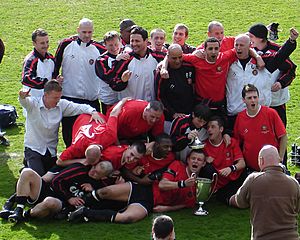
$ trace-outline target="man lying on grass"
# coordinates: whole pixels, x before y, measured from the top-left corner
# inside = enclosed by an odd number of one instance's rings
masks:
[[[54,215],[60,211],[64,206],[69,205],[75,207],[85,204],[83,197],[86,193],[90,192],[105,185],[103,181],[113,171],[112,164],[107,161],[102,161],[93,166],[76,163],[71,165],[60,172],[53,178],[51,184],[46,182],[33,170],[29,168],[24,168],[17,183],[16,192],[16,200],[17,206],[14,211],[6,210],[0,211],[0,217],[8,220],[11,222],[18,223],[30,218],[42,218]],[[26,203],[35,206],[25,212],[24,209]]]
[[[187,207],[194,207],[196,200],[196,191],[195,178],[190,176],[194,173],[198,176],[200,171],[205,164],[205,156],[202,150],[192,150],[187,159],[187,164],[177,161],[172,162],[163,176],[161,181],[154,181],[152,186],[145,186],[131,182],[127,182],[122,184],[108,186],[92,192],[91,197],[97,199],[100,210],[96,209],[90,209],[84,206],[71,213],[68,220],[73,222],[86,221],[103,221],[121,223],[130,223],[139,221],[146,217],[150,211],[159,212],[176,210]],[[118,211],[110,209],[112,208],[103,209],[103,204],[108,205],[110,201],[112,207],[116,200],[117,201],[128,203],[125,209]]]

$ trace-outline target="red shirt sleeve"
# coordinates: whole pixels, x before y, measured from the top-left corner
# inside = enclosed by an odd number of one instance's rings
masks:
[[[286,130],[284,124],[283,125],[282,121],[277,113],[273,108],[271,112],[272,114],[272,118],[274,125],[275,135],[276,133],[277,138],[281,138],[282,136],[286,135]]]
[[[64,161],[72,159],[82,158],[85,156],[83,155],[82,157],[82,149],[80,149],[75,145],[71,145],[71,146],[64,150],[61,154],[59,158],[60,158],[60,160]]]
[[[192,54],[183,54],[183,61],[185,61],[192,64],[193,65],[199,61],[200,59],[196,56]]]
[[[229,61],[230,65],[231,64],[237,60],[239,58],[237,58],[235,49],[231,49],[222,53],[224,58]]]

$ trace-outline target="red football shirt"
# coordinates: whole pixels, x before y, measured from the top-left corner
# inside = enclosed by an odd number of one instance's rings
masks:
[[[101,160],[104,161],[109,161],[112,163],[114,171],[115,170],[119,170],[124,166],[126,166],[126,168],[131,169],[131,164],[124,164],[126,163],[122,162],[122,158],[124,151],[130,146],[126,145],[120,145],[118,146],[110,146],[105,149],[102,151]]]
[[[117,117],[110,117],[106,123],[102,124],[97,123],[94,121],[90,122],[91,115],[85,114],[81,114],[76,120],[73,126],[72,135],[72,142],[71,146],[64,150],[60,156],[60,159],[64,161],[64,160],[81,158],[85,158],[85,151],[88,146],[92,144],[96,144],[100,145],[105,148],[117,142]],[[100,113],[98,113],[100,117],[106,120],[106,116]]]
[[[231,64],[237,59],[236,54],[234,49],[224,52],[220,52],[215,63],[212,64],[207,62],[205,59],[201,59],[191,54],[183,55],[183,60],[192,64],[195,68],[196,75],[195,86],[195,92],[198,97],[211,100],[215,102],[221,101],[225,99],[225,90],[227,78],[228,71]]]
[[[196,202],[196,188],[195,186],[191,187],[179,188],[171,190],[165,191],[161,191],[158,186],[158,183],[154,183],[153,186],[153,190],[154,206],[160,205],[169,206],[180,205],[184,205],[187,207],[194,207]],[[186,166],[185,164],[179,161],[173,161],[168,168],[173,171],[175,175],[170,174],[172,173],[166,172],[163,174],[163,178],[176,182],[181,180],[185,180],[189,177],[187,173]]]
[[[151,130],[152,136],[156,136],[163,133],[164,122],[164,118],[163,114],[158,122],[157,122],[152,126],[148,124],[146,120],[143,119],[143,113],[145,108],[148,104],[148,101],[138,100],[130,100],[125,103],[123,107],[121,112],[118,117],[118,137],[122,139],[130,139],[146,133]],[[109,110],[106,115],[109,116],[110,112]]]
[[[212,163],[213,167],[218,171],[219,171],[224,168],[229,167],[234,164],[237,160],[243,158],[243,156],[237,141],[233,138],[231,138],[231,143],[230,145],[226,147],[226,145],[224,141],[219,145],[218,146],[214,145],[208,140],[206,142],[204,149],[205,155],[213,158],[214,159]],[[240,176],[243,170],[238,170],[240,171],[232,172],[226,177],[219,175],[218,176],[217,189],[219,189],[223,187],[229,183],[231,181],[237,180]]]
[[[146,155],[139,161],[138,165],[143,166],[144,168],[143,173],[145,174],[149,174],[159,169],[166,167],[175,160],[175,154],[171,152],[167,155],[167,157],[163,159],[156,159],[152,156],[150,155]]]
[[[258,154],[261,148],[265,145],[269,144],[279,148],[279,144],[280,138],[286,134],[286,130],[282,122],[277,113],[274,109],[262,105],[258,113],[254,117],[247,114],[246,109],[239,113],[236,120],[234,128],[234,135],[235,137],[243,147],[242,148],[243,154],[245,159],[246,165],[255,170],[260,171],[258,164]]]

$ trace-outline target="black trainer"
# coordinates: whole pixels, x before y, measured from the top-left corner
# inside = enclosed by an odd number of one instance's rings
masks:
[[[12,212],[14,213],[8,216],[8,221],[12,223],[16,223],[20,222],[24,220],[23,213],[23,208],[19,207],[18,207]]]
[[[70,212],[75,209],[73,207],[72,210],[68,207],[63,208],[60,212],[59,212],[52,217],[56,220],[60,220],[67,219],[68,217],[69,212]]]
[[[13,210],[14,208],[15,203],[16,193],[13,194],[9,197],[5,203],[2,208],[4,210]]]
[[[14,214],[14,211],[8,210],[4,210],[0,211],[0,218],[7,220],[8,220],[8,217],[13,214]]]
[[[84,216],[84,212],[86,208],[85,206],[82,206],[80,207],[74,211],[69,213],[68,216],[68,221],[71,222],[75,222],[73,223],[80,222],[86,222],[89,220]]]
[[[15,202],[7,200],[3,206],[2,209],[5,210],[9,210],[9,211],[13,210],[13,209]]]

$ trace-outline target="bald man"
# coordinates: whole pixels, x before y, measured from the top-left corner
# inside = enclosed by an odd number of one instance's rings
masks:
[[[60,68],[62,68],[61,72],[64,78],[63,85],[63,94],[62,98],[78,103],[83,103],[88,104],[93,107],[100,113],[100,104],[98,100],[100,83],[100,80],[97,76],[95,70],[95,63],[97,58],[106,51],[104,46],[92,40],[94,30],[93,23],[90,19],[84,18],[79,21],[77,29],[78,34],[69,38],[62,40],[57,49],[55,56],[55,65],[54,78],[59,74]],[[73,117],[64,117],[62,120],[62,131],[63,137],[66,147],[70,146],[72,141],[72,127],[78,115]]]
[[[166,121],[165,128],[165,132],[169,133],[170,123],[177,117],[184,116],[191,113],[193,109],[194,103],[194,94],[193,87],[195,72],[194,74],[194,69],[189,63],[183,62],[182,58],[183,52],[182,47],[178,44],[171,44],[168,49],[168,65],[169,79],[162,78],[159,73],[156,78],[157,90],[157,98],[163,103],[165,108],[164,113]]]
[[[211,21],[208,25],[208,29],[207,33],[208,37],[214,37],[219,40],[220,44],[220,52],[224,52],[233,48],[234,46],[234,44],[235,38],[230,36],[225,36],[224,33],[224,27],[222,23],[217,21]],[[198,49],[204,49],[204,43],[201,44],[201,45],[196,48]]]
[[[298,215],[300,211],[300,188],[298,183],[294,178],[284,174],[283,169],[280,165],[280,158],[277,148],[271,145],[266,145],[259,152],[258,162],[261,172],[255,172],[249,175],[248,177],[235,195],[230,198],[230,205],[240,208],[250,208],[252,231],[252,235],[251,239],[256,240],[263,239],[282,240],[280,239],[298,240],[299,238],[297,223],[298,223]]]

